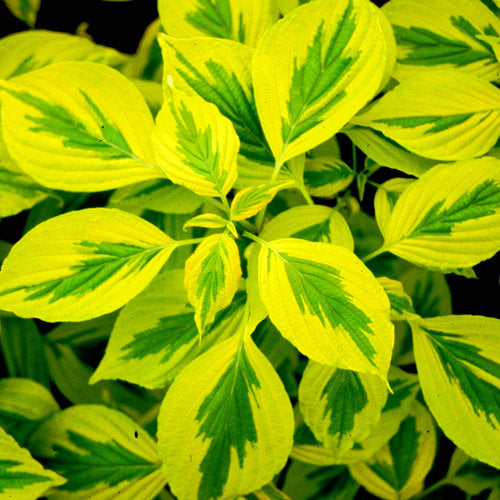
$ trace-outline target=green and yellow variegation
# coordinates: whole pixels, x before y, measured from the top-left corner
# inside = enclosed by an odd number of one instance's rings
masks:
[[[412,317],[415,313],[411,298],[405,291],[401,282],[385,277],[381,277],[377,279],[383,287],[391,303],[391,319],[394,321],[404,320]]]
[[[500,90],[490,83],[476,76],[456,70],[441,70],[418,74],[398,85],[387,93],[366,111],[358,115],[352,120],[353,124],[375,129],[413,153],[432,159],[446,161],[467,159],[484,155],[494,146],[500,134]]]
[[[387,398],[387,388],[384,381],[378,376],[371,374],[357,373],[350,370],[345,370],[323,365],[310,361],[305,369],[299,388],[299,396],[300,410],[306,423],[313,432],[316,438],[332,451],[333,458],[337,459],[357,442],[367,437],[374,426],[380,419],[382,410]]]
[[[29,499],[35,499],[44,495],[47,490],[54,486],[62,485],[67,480],[50,470],[45,469],[40,463],[33,459],[28,450],[20,447],[13,437],[7,434],[3,428],[0,428],[0,496],[7,498],[16,500]]]
[[[225,196],[233,185],[237,175],[236,159],[239,147],[239,140],[230,121],[222,115],[214,105],[197,96],[189,96],[174,88],[170,88],[168,97],[157,117],[156,126],[153,137],[156,159],[159,166],[172,181],[185,187],[202,196]]]
[[[195,320],[200,333],[204,332],[214,319],[217,313],[230,304],[237,290],[241,273],[240,260],[238,248],[233,238],[228,232],[208,236],[203,240],[186,262],[184,283],[189,299],[195,310]]]
[[[498,468],[500,467],[500,408],[499,404],[500,374],[500,352],[498,338],[500,334],[500,320],[486,317],[462,315],[413,320],[412,324],[415,358],[425,400],[439,425],[450,439],[472,457]]]
[[[323,197],[327,198],[332,197],[349,186],[354,177],[354,173],[349,166],[339,159],[330,157],[325,157],[321,156],[310,159],[306,159],[305,165],[304,178],[305,184],[308,191],[312,196]]]
[[[160,270],[178,243],[151,224],[133,215],[114,209],[94,208],[69,213],[47,220],[30,231],[15,245],[3,264],[0,274],[0,308],[11,311],[22,317],[36,317],[49,321],[81,321],[102,315],[119,308],[144,289]]]
[[[74,191],[99,191],[118,187],[144,180],[163,177],[163,172],[155,166],[150,136],[154,126],[151,114],[144,100],[134,85],[116,71],[103,65],[86,62],[60,62],[0,83],[1,115],[3,137],[8,153],[19,167],[43,185],[53,188]]]
[[[272,321],[281,333],[304,354],[313,360],[326,365],[368,373],[373,373],[385,378],[389,365],[393,341],[393,327],[389,319],[389,301],[382,288],[371,273],[353,253],[341,246],[289,238],[277,240],[263,244],[260,252],[258,269],[260,294]]]
[[[165,475],[174,494],[181,500],[207,500],[232,497],[250,493],[270,482],[276,473],[284,466],[292,446],[293,424],[293,414],[290,402],[281,381],[269,362],[250,338],[242,342],[240,335],[236,335],[226,341],[212,348],[187,366],[176,379],[169,389],[162,405],[158,419],[158,429],[159,449]]]
[[[384,248],[398,256],[419,265],[444,271],[456,268],[470,267],[494,255],[500,248],[500,160],[486,157],[480,159],[470,160],[436,166],[408,187],[398,199],[385,226],[384,233],[385,240]],[[445,189],[438,188],[446,185]]]
[[[402,80],[410,78],[421,72],[445,69],[458,69],[489,80],[498,80],[500,76],[500,64],[491,45],[484,40],[484,35],[500,39],[500,20],[479,0],[391,0],[382,9],[393,27],[397,42],[397,64],[394,75],[395,79]]]
[[[420,403],[415,401],[408,415],[402,422],[398,431],[383,448],[365,462],[359,462],[349,466],[349,471],[354,478],[370,492],[378,497],[390,500],[405,500],[411,498],[423,489],[424,480],[432,465],[436,451],[436,432],[433,420],[427,409]]]
[[[266,136],[278,166],[291,158],[311,149],[335,134],[358,111],[374,96],[382,80],[386,62],[385,38],[379,23],[378,14],[367,0],[320,0],[295,9],[268,30],[258,47],[253,60],[252,74],[258,112]]]
[[[27,24],[31,27],[34,27],[37,15],[41,4],[41,0],[5,0],[6,5],[12,13],[15,16]]]
[[[210,0],[158,0],[158,8],[163,28],[166,33],[177,38],[190,38],[202,36],[207,37],[215,37],[237,41],[255,47],[266,30],[277,20],[278,14],[274,4],[274,0],[218,0],[214,2]]]
[[[46,465],[66,478],[67,482],[50,496],[56,500],[68,499],[68,498],[92,500],[117,497],[129,500],[134,500],[139,496],[145,499],[153,499],[165,485],[166,480],[163,476],[155,442],[141,426],[119,411],[99,405],[77,405],[55,414],[45,421],[34,435],[30,443],[33,454],[43,460]]]

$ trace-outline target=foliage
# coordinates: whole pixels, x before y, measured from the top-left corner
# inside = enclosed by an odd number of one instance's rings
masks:
[[[16,221],[29,209],[25,230],[19,241],[0,241],[0,359],[5,376],[0,384],[0,496],[27,499],[177,498],[181,500],[354,498],[361,488],[384,499],[420,498],[445,485],[461,488],[469,496],[490,488],[491,499],[500,493],[500,319],[453,313],[445,274],[475,278],[475,266],[500,252],[500,4],[495,0],[390,0],[380,9],[368,0],[158,0],[159,19],[147,29],[135,55],[128,56],[79,36],[39,30],[16,33],[0,39],[0,217]],[[40,1],[8,0],[5,6],[33,28]],[[445,478],[436,479],[432,464],[443,442],[455,449]]]

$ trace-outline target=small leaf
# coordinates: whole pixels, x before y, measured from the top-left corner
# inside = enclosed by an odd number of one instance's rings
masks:
[[[412,317],[415,313],[411,298],[406,294],[402,284],[398,281],[390,279],[386,277],[381,277],[377,279],[383,287],[391,303],[391,319],[394,321],[400,321]]]
[[[4,262],[0,275],[0,307],[13,312],[22,317],[37,317],[47,321],[81,321],[102,315],[119,308],[144,289],[159,271],[178,244],[151,224],[137,217],[115,209],[94,208],[69,213],[47,220],[30,231],[15,245]]]
[[[500,352],[498,341],[500,330],[500,320],[486,317],[466,315],[462,316],[446,316],[412,321],[415,358],[425,400],[438,423],[449,439],[471,456],[494,467],[500,468],[500,382]],[[454,407],[461,416],[458,420],[449,409]]]
[[[500,92],[494,85],[476,76],[454,70],[443,70],[422,73],[404,81],[388,92],[366,111],[354,117],[351,123],[374,129],[415,154],[437,160],[448,161],[468,159],[486,154],[494,145],[500,134],[500,111],[498,107]]]
[[[266,32],[254,56],[252,74],[257,107],[264,131],[276,161],[280,164],[320,144],[339,131],[354,114],[361,109],[376,92],[382,80],[386,62],[386,49],[384,35],[380,27],[377,13],[368,2],[360,0],[322,0],[299,7],[291,12]]]
[[[41,4],[41,0],[5,0],[6,5],[14,16],[15,16],[24,22],[30,27],[34,27],[37,15]]]
[[[185,368],[170,387],[164,401],[158,418],[159,432],[159,448],[165,474],[174,493],[180,500],[195,499],[205,500],[232,497],[252,492],[271,481],[274,475],[284,466],[292,446],[293,414],[289,399],[278,376],[268,361],[249,338],[242,344],[238,334],[224,342],[212,348]]]
[[[154,125],[151,114],[143,98],[133,84],[116,71],[101,64],[86,62],[60,62],[0,83],[2,132],[9,155],[27,173],[44,186],[71,191],[99,191],[118,187],[144,180],[164,177],[163,172],[155,166],[150,136]]]
[[[281,239],[262,246],[259,258],[259,285],[261,298],[268,310],[271,320],[282,334],[304,354],[313,360],[326,365],[368,373],[373,373],[385,378],[389,365],[393,341],[393,327],[389,319],[389,301],[382,288],[370,272],[353,253],[340,246],[323,243],[313,243],[297,239]]]
[[[436,451],[436,430],[431,416],[423,405],[415,401],[409,414],[403,421],[396,435],[392,437],[387,445],[366,461],[353,464],[349,466],[349,470],[354,479],[376,496],[390,500],[400,499],[405,500],[411,498],[422,490],[424,480],[432,465]]]
[[[67,483],[58,490],[59,498],[90,499],[117,496],[124,499],[136,499],[138,491],[143,499],[153,499],[165,485],[166,480],[163,476],[156,446],[152,438],[135,422],[120,412],[100,405],[78,405],[66,409],[52,416],[44,422],[34,435],[30,443],[33,454],[43,460],[46,465],[67,478]]]
[[[226,233],[221,234],[215,234],[205,238],[192,255],[186,262],[184,283],[187,291],[189,300],[195,310],[195,320],[200,333],[204,332],[214,319],[217,312],[229,305],[237,289],[241,273],[240,260],[238,248],[233,238]]]
[[[354,178],[354,174],[350,167],[339,159],[328,157],[320,157],[322,156],[311,159],[306,159],[304,175],[304,179],[307,190],[312,196],[328,198],[334,196],[348,187]]]
[[[173,0],[159,0],[158,9],[163,27],[166,33],[176,38],[216,37],[234,40],[252,46],[256,46],[264,32],[277,20],[277,12],[274,6],[274,0],[221,0],[214,2],[207,0],[184,0],[180,2]]]
[[[500,248],[500,160],[486,157],[479,159],[458,162],[433,168],[405,190],[396,203],[385,229],[385,247],[392,253],[416,264],[445,272],[454,268],[470,267],[494,255]],[[446,190],[436,189],[436,186],[447,186]]]
[[[239,141],[231,122],[221,115],[216,107],[197,96],[188,96],[182,92],[172,88],[169,99],[165,103],[157,117],[156,128],[153,134],[153,140],[157,162],[159,166],[173,182],[180,184],[201,196],[224,196],[231,188],[237,176],[236,163]]]
[[[500,66],[491,47],[481,39],[485,35],[495,35],[498,39],[500,32],[500,22],[496,16],[478,0],[391,0],[382,9],[393,27],[397,43],[397,65],[393,76],[399,81],[410,78],[422,72],[444,69],[457,69],[491,81],[499,78]]]
[[[184,224],[183,229],[185,230],[191,227],[199,227],[211,229],[219,229],[227,227],[231,227],[232,230],[237,231],[232,223],[226,219],[216,214],[210,213],[204,213],[206,214],[201,214],[190,219]],[[231,231],[237,238],[237,233],[235,234]]]
[[[241,191],[236,194],[231,205],[231,213],[233,220],[237,221],[246,219],[258,213],[263,208],[269,204],[277,193],[281,190],[292,186],[296,183],[292,181],[284,181],[270,184],[263,184],[249,187]]]
[[[44,469],[40,463],[33,459],[28,450],[21,448],[13,438],[0,427],[0,495],[5,498],[24,499],[38,498],[43,495],[49,488],[63,484],[65,479],[52,471]]]
[[[360,441],[367,437],[374,426],[379,421],[387,396],[387,389],[383,380],[375,375],[359,373],[349,370],[344,370],[318,364],[310,361],[305,369],[299,388],[299,397],[300,409],[305,421],[314,433],[316,438],[332,451],[334,457],[338,458],[353,446],[355,442]]]

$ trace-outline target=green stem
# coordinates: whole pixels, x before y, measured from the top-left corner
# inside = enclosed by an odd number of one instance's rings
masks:
[[[356,147],[354,143],[352,142],[351,141],[352,149],[352,163],[353,163],[352,167],[354,172],[357,173],[357,162]]]
[[[274,183],[278,177],[282,164],[281,158],[282,158],[284,150],[283,150],[282,154],[279,160],[275,164],[270,180],[270,183]],[[267,209],[267,205],[262,208],[257,217],[256,224],[257,231],[260,232],[262,228],[265,216]]]
[[[448,478],[446,477],[442,479],[433,484],[418,494],[413,497],[414,499],[418,499],[426,497],[427,495],[440,488],[448,484]]]
[[[177,240],[175,243],[176,246],[183,246],[196,244],[200,243],[205,239],[204,237],[200,237],[200,238],[189,239]]]
[[[266,242],[257,236],[247,231],[244,231],[242,234],[243,236],[248,238],[260,244],[265,245],[266,245]]]
[[[208,196],[200,196],[204,201],[212,205],[218,209],[224,212],[226,212],[226,208],[223,203],[214,198],[212,198]],[[226,203],[227,205],[227,201],[226,199]]]
[[[304,184],[302,183],[297,182],[297,188],[301,193],[306,201],[308,205],[314,205],[314,201],[313,201]]]
[[[387,251],[387,248],[383,246],[378,249],[372,252],[366,256],[361,259],[364,263],[365,263],[371,260],[381,254]]]

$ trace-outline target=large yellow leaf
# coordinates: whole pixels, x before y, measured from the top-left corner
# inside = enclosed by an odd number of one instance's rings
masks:
[[[260,252],[258,274],[260,294],[272,321],[282,334],[304,354],[313,360],[326,365],[363,372],[379,374],[384,379],[388,371],[394,337],[393,326],[389,318],[390,308],[387,296],[372,274],[354,254],[343,247],[326,243],[316,243],[291,238],[272,241],[263,245]]]
[[[319,0],[295,9],[268,30],[258,47],[254,57],[252,74],[258,111],[266,137],[276,160],[279,165],[291,158],[313,148],[335,134],[358,111],[374,96],[382,80],[386,63],[386,50],[384,34],[379,24],[379,15],[367,0]]]
[[[36,317],[48,321],[81,321],[102,315],[119,308],[144,289],[159,271],[178,244],[155,226],[133,215],[115,209],[95,208],[68,213],[43,222],[27,233],[12,249],[8,257],[4,260],[0,276],[0,308],[11,311],[22,317]]]
[[[352,124],[373,128],[415,154],[437,160],[451,161],[476,157],[483,155],[494,146],[500,134],[500,90],[490,83],[476,76],[455,70],[442,70],[418,74],[403,82],[387,93],[366,111],[353,118]]]
[[[133,84],[116,71],[103,65],[87,62],[60,62],[0,83],[2,133],[8,153],[19,166],[43,185],[58,189],[77,191],[96,191],[109,189],[149,179],[164,177],[163,172],[155,166],[150,136],[154,126],[151,114],[143,98]]]
[[[162,405],[158,419],[159,452],[162,459],[164,472],[174,493],[180,500],[229,498],[249,493],[267,484],[284,465],[292,447],[293,425],[293,414],[290,402],[280,379],[265,356],[258,349],[250,338],[243,342],[238,334],[223,343],[213,347],[190,364],[181,372],[169,389]]]
[[[500,160],[487,157],[437,166],[423,175],[403,192],[396,203],[387,222],[383,224],[385,240],[384,248],[398,256],[419,265],[445,271],[456,268],[464,268],[472,266],[494,255],[500,248]]]

